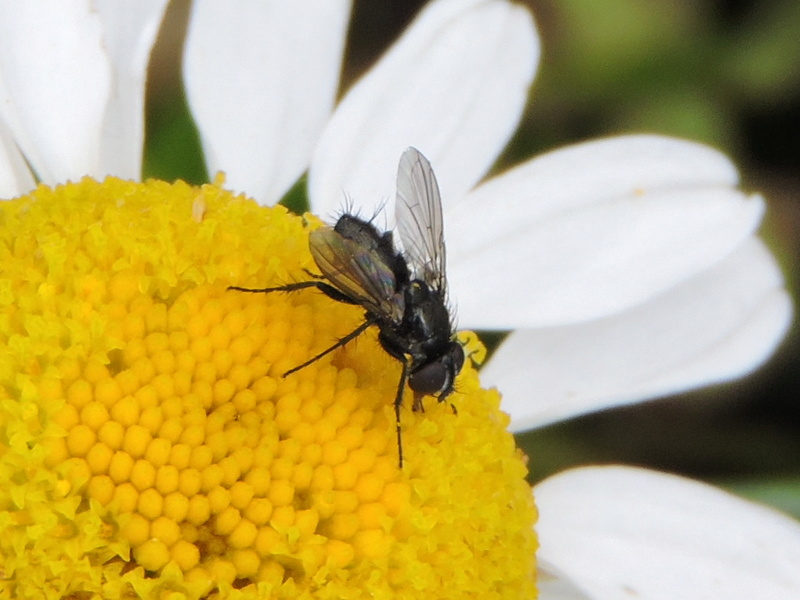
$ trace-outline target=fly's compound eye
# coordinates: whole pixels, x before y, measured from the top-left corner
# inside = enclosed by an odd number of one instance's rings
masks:
[[[449,349],[446,355],[446,360],[451,364],[455,374],[459,374],[465,362],[465,356],[463,348],[458,342],[451,342]]]
[[[409,385],[412,390],[420,394],[429,395],[440,393],[440,402],[452,392],[456,375],[461,371],[465,359],[463,349],[457,342],[451,342],[446,351],[439,359],[422,366],[409,376]]]
[[[409,376],[409,386],[415,392],[425,395],[432,395],[441,392],[450,382],[452,375],[449,369],[441,361],[437,361],[424,365]]]

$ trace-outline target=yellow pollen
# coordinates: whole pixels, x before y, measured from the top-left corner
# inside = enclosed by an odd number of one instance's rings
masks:
[[[0,258],[4,271],[0,294],[0,370],[0,555],[3,563],[0,596],[19,598],[155,598],[167,600],[211,598],[535,598],[535,509],[525,477],[524,457],[514,447],[496,391],[481,389],[472,360],[482,360],[484,349],[472,334],[460,334],[469,356],[449,404],[425,398],[425,412],[412,412],[410,391],[401,412],[405,467],[398,469],[393,400],[401,365],[380,347],[375,330],[285,378],[283,373],[312,357],[363,322],[363,309],[339,303],[313,289],[292,293],[252,294],[227,290],[229,285],[267,287],[300,280],[316,270],[308,251],[308,232],[321,224],[314,216],[294,217],[281,207],[264,208],[215,184],[199,187],[155,181],[135,183],[110,178],[101,183],[89,179],[53,188],[40,186],[32,194],[0,205]]]

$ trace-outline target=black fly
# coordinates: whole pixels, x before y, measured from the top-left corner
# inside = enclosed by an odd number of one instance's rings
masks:
[[[413,411],[423,410],[422,396],[437,395],[440,402],[453,392],[455,379],[464,364],[464,352],[454,335],[454,329],[446,304],[445,254],[441,200],[437,182],[428,160],[416,148],[408,148],[400,159],[397,181],[396,224],[403,250],[395,248],[392,232],[381,232],[369,222],[348,214],[342,215],[333,227],[324,227],[310,232],[309,249],[322,274],[318,279],[269,288],[252,289],[233,286],[228,289],[255,293],[286,292],[315,287],[336,301],[362,306],[366,310],[364,322],[329,348],[285,373],[284,377],[309,365],[353,340],[371,326],[378,326],[380,346],[403,365],[394,402],[400,469],[403,463],[400,420],[400,409],[406,382],[414,393]]]

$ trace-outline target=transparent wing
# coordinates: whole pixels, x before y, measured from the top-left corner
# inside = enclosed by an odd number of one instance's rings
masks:
[[[446,295],[445,265],[446,259],[441,200],[437,182],[429,161],[414,147],[405,150],[400,160],[397,179],[396,226],[405,254],[414,277],[421,279],[444,296]]]
[[[342,236],[329,226],[312,231],[309,238],[309,248],[316,263],[323,275],[333,287],[355,303],[359,304],[372,313],[399,322],[403,313],[402,299],[396,295],[396,280],[391,268],[378,254],[353,241]]]

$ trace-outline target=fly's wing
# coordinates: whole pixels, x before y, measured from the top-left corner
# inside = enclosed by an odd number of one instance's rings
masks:
[[[396,218],[396,226],[406,256],[414,278],[421,279],[444,298],[446,294],[445,265],[446,261],[441,200],[437,181],[429,162],[418,150],[412,147],[405,151],[400,160],[397,179]]]
[[[341,235],[330,227],[324,227],[311,232],[309,239],[309,249],[318,267],[329,284],[355,303],[361,305],[372,314],[397,322],[402,318],[403,310],[402,298],[396,295],[396,279],[390,267],[377,252]]]

